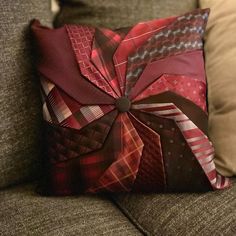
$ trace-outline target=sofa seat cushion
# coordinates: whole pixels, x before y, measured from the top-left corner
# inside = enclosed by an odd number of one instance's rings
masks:
[[[180,194],[148,194],[121,194],[112,196],[114,200],[127,216],[144,232],[148,235],[189,236],[202,235],[206,236],[211,235],[225,235],[229,236],[236,235],[236,178],[231,181],[235,184],[229,190],[204,193]]]
[[[85,195],[77,197],[43,197],[34,192],[35,186],[32,184],[27,184],[0,191],[0,235],[5,236],[18,235],[16,236],[35,235],[117,235],[143,235],[135,227],[114,204],[103,196],[87,196]]]

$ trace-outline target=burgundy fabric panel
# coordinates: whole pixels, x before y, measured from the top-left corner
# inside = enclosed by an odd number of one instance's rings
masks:
[[[129,97],[132,99],[134,98],[147,87],[160,77],[161,75],[166,74],[185,75],[190,76],[201,81],[205,82],[205,73],[204,66],[203,53],[201,49],[196,51],[189,52],[178,55],[172,56],[149,63],[144,70],[137,82],[132,89]]]
[[[131,113],[133,114],[142,122],[147,125],[161,136],[161,143],[163,156],[165,165],[167,186],[166,191],[174,192],[189,191],[206,191],[212,188],[202,168],[198,162],[184,138],[181,132],[176,124],[173,120],[163,118],[137,111]]]
[[[79,157],[85,154],[95,151],[99,149],[103,146],[109,132],[116,117],[118,112],[114,110],[105,115],[99,119],[92,122],[87,125],[80,130],[62,127],[58,125],[49,124],[47,130],[47,134],[48,152],[49,158],[52,163],[56,163]]]
[[[61,28],[53,30],[45,27],[42,27],[39,22],[35,20],[32,25],[32,29],[36,37],[39,49],[41,53],[41,59],[38,68],[39,72],[43,74],[49,80],[63,90],[77,101],[82,104],[114,104],[114,99],[110,96],[106,94],[82,77],[80,72],[76,61],[75,56],[66,32],[65,28]]]
[[[134,104],[163,103],[172,103],[176,105],[196,126],[204,133],[207,135],[208,131],[208,117],[206,113],[198,106],[194,103],[187,99],[172,92],[168,91],[167,92],[152,96],[149,97],[139,101]]]
[[[144,144],[144,146],[137,176],[132,189],[133,192],[160,192],[165,190],[166,184],[166,176],[164,167],[164,163],[161,144],[160,137],[158,133],[156,133],[147,126],[137,119],[131,114],[129,114],[130,119],[132,122]]]

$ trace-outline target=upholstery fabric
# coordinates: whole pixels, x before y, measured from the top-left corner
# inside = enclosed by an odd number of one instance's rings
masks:
[[[29,22],[36,17],[40,17],[44,23],[49,25],[51,18],[49,1],[35,0],[3,0],[0,5],[0,68],[1,72],[0,101],[0,132],[1,136],[0,141],[0,188],[11,184],[25,180],[37,175],[38,171],[40,156],[40,126],[42,118],[40,110],[40,102],[38,89],[38,83],[35,77],[35,71],[32,65],[33,59],[31,51],[32,44],[30,39]]]
[[[201,10],[197,10],[179,16],[138,23],[129,29],[122,29],[115,31],[105,28],[96,28],[78,25],[69,25],[56,29],[44,28],[37,19],[33,22],[32,27],[41,55],[38,68],[41,77],[44,119],[47,127],[47,136],[48,148],[46,160],[48,176],[46,192],[62,195],[91,192],[109,191],[113,192],[134,191],[143,191],[143,186],[147,186],[146,190],[151,192],[164,191],[202,191],[216,189],[222,189],[229,186],[229,181],[223,177],[218,175],[213,162],[214,154],[214,149],[207,136],[206,89],[204,66],[202,51],[202,38],[209,13],[209,9]],[[148,167],[150,162],[156,162],[153,170]],[[156,124],[164,127],[158,130]]]
[[[197,0],[174,1],[172,0],[124,0],[88,0],[90,1],[82,0],[61,0],[62,4],[61,11],[55,20],[55,25],[60,26],[66,23],[69,24],[80,24],[93,25],[102,27],[117,28],[134,25],[136,23],[140,21],[145,21],[157,18],[158,17],[167,17],[173,15],[179,15],[192,10],[197,7]]]
[[[236,178],[233,181],[233,187],[225,191],[210,192],[202,194],[197,193],[187,194],[119,194],[113,195],[113,198],[116,203],[131,220],[135,224],[147,235],[157,235],[180,236],[184,235],[189,236],[202,235],[206,236],[215,235],[223,235],[232,236],[236,234]]]
[[[236,49],[236,0],[231,0],[225,1],[221,0],[217,1],[211,0],[201,0],[200,3],[202,8],[211,7],[211,12],[206,34],[205,39],[206,73],[207,71],[208,85],[209,119],[209,134],[215,147],[216,153],[215,163],[220,173],[229,176],[236,175],[236,128],[235,124],[236,116]]]
[[[58,197],[42,197],[35,193],[35,184],[25,184],[16,187],[12,187],[5,190],[0,191],[0,235],[5,236],[46,235],[50,236],[61,235],[65,236],[78,235],[118,235],[137,236],[142,235],[135,227],[123,214],[117,207],[103,196],[88,196],[84,195],[79,197],[68,197],[64,198]]]

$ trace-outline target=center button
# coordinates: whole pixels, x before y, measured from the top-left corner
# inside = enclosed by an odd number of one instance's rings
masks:
[[[121,97],[117,99],[115,103],[115,105],[119,112],[125,112],[129,111],[130,107],[131,107],[131,103],[129,99],[126,97]]]

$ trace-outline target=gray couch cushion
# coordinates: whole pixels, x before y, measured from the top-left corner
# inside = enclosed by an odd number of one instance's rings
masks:
[[[104,0],[61,0],[61,2],[64,2],[62,9],[55,22],[55,26],[59,26],[65,23],[74,23],[87,24],[99,26],[103,26],[113,28],[118,28],[132,25],[137,22],[151,19],[161,17],[167,17],[173,15],[177,15],[191,10],[197,7],[197,0],[186,0],[184,1],[168,0]]]
[[[220,235],[231,236],[236,235],[236,179],[234,179],[234,186],[228,190],[204,193],[199,194],[195,193],[191,194],[153,194],[149,195],[141,194],[121,194],[113,197],[114,201],[118,204],[125,214],[144,232],[148,235],[179,236],[183,235],[188,236],[205,235],[203,236]]]
[[[40,95],[35,77],[35,73],[32,67],[33,58],[30,51],[32,46],[29,35],[29,23],[34,18],[39,18],[46,24],[50,23],[51,16],[49,0],[7,0],[1,1],[0,8],[0,72],[1,76],[0,97],[0,132],[1,136],[0,141],[0,188],[9,184],[21,181],[30,177],[34,173],[38,173],[37,169],[40,152],[40,134],[40,122],[41,118]]]
[[[34,185],[30,184],[31,185],[24,185],[0,191],[0,235],[4,236],[47,235],[51,236],[60,235],[112,235],[116,235],[135,236],[142,235],[117,207],[103,196],[85,196],[85,195],[77,197],[44,197],[37,195],[34,191]]]

